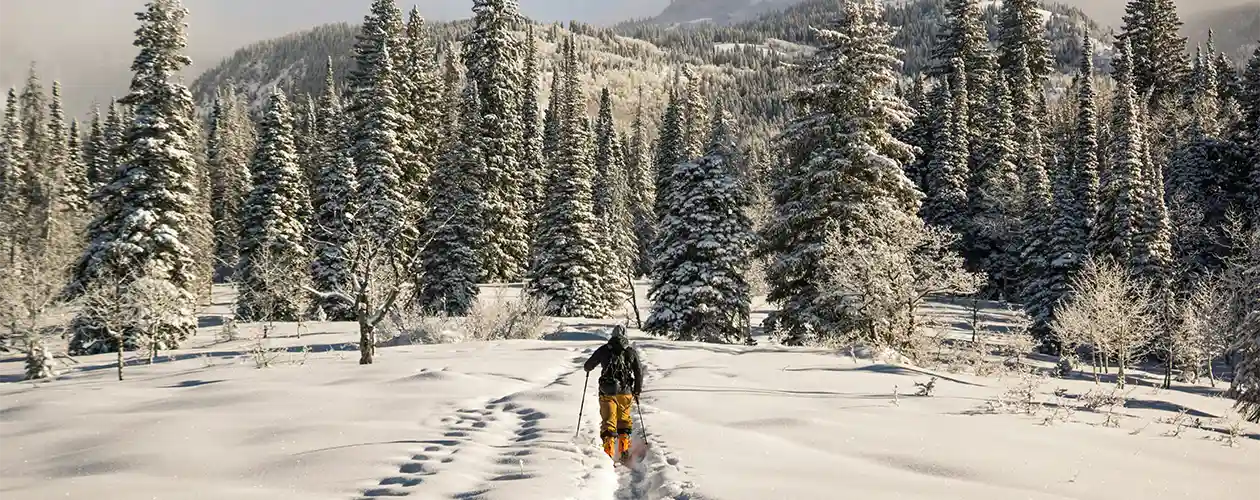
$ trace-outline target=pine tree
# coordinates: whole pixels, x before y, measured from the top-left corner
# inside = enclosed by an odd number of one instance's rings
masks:
[[[998,61],[1001,67],[1008,70],[1016,66],[1018,58],[1022,57],[1027,63],[1034,82],[1041,82],[1054,70],[1054,63],[1050,51],[1050,43],[1045,37],[1045,21],[1041,13],[1041,3],[1036,0],[1004,0],[1001,4],[1000,25],[997,39],[999,56]],[[1091,53],[1092,47],[1087,46],[1082,50],[1088,57]]]
[[[4,111],[4,121],[0,126],[0,196],[0,226],[3,230],[3,241],[0,246],[3,253],[0,258],[10,266],[15,265],[16,253],[23,244],[26,235],[23,222],[28,208],[26,203],[28,198],[25,194],[28,167],[26,150],[23,140],[23,127],[19,112],[18,97],[15,89],[9,88]]]
[[[938,62],[933,71],[933,76],[953,78],[952,90],[956,96],[965,90],[968,114],[971,109],[979,109],[994,68],[993,54],[988,45],[988,36],[985,26],[979,0],[945,0],[946,18],[932,55]],[[965,88],[960,87],[957,77],[961,72],[967,76]],[[965,111],[956,109],[955,114]]]
[[[646,275],[651,270],[651,246],[655,237],[656,217],[653,207],[656,197],[653,167],[648,139],[641,95],[627,145],[626,162],[629,212],[634,230],[634,237],[636,248],[636,256],[631,274],[636,277]]]
[[[88,185],[88,196],[90,200],[108,179],[112,168],[112,152],[108,150],[106,131],[106,125],[102,117],[99,105],[93,109],[93,118],[91,123],[87,140],[84,145],[84,153],[86,165],[86,173]]]
[[[448,53],[444,59],[442,82],[444,95],[442,101],[443,117],[441,121],[443,125],[439,135],[443,153],[449,148],[449,143],[454,139],[453,135],[460,128],[460,116],[462,112],[462,92],[465,86],[462,82],[463,78],[459,65],[458,58],[453,54]]]
[[[520,114],[522,78],[520,46],[512,32],[519,16],[515,0],[474,0],[474,15],[472,32],[465,38],[463,50],[469,78],[476,81],[482,113],[482,149],[487,170],[482,183],[483,193],[476,199],[482,206],[478,210],[482,215],[481,242],[478,246],[484,281],[505,282],[516,280],[525,269],[530,246],[522,193],[521,171],[524,146]]]
[[[130,94],[121,101],[136,113],[124,136],[120,169],[106,196],[107,202],[94,224],[94,238],[80,260],[70,292],[79,292],[96,283],[130,283],[142,278],[172,285],[160,288],[171,296],[149,298],[170,303],[179,313],[162,319],[148,332],[157,348],[171,349],[195,331],[196,323],[193,313],[194,287],[198,286],[192,249],[185,243],[190,217],[195,217],[196,167],[190,150],[194,134],[193,103],[188,89],[178,82],[179,72],[191,63],[181,52],[187,46],[183,22],[187,12],[178,0],[152,0],[137,17],[142,24],[135,45],[141,49],[132,66],[135,72]],[[97,322],[99,311],[81,309],[74,321],[70,352],[74,355],[115,351],[114,339]],[[128,331],[126,343],[133,345],[138,332]]]
[[[1021,196],[1020,181],[1015,163],[1017,145],[1013,141],[1015,129],[1012,107],[1008,88],[1003,78],[996,78],[990,87],[986,106],[978,115],[978,120],[989,140],[985,144],[985,149],[979,152],[980,160],[971,172],[968,184],[967,199],[970,214],[965,235],[965,246],[968,250],[967,260],[971,261],[989,277],[991,294],[1000,297],[1013,297],[1016,293],[1015,287],[1018,282],[1018,254],[1008,249],[1009,242],[1018,239],[1016,210]]]
[[[51,98],[48,102],[48,110],[45,133],[38,141],[41,145],[40,150],[33,155],[39,163],[33,163],[31,172],[39,186],[40,195],[37,203],[31,206],[36,212],[34,223],[38,229],[41,240],[47,240],[54,232],[54,225],[60,223],[58,212],[72,211],[83,207],[84,201],[73,196],[75,189],[65,183],[66,166],[70,158],[70,152],[67,148],[67,134],[64,111],[62,105],[60,83],[54,80],[51,91]]]
[[[27,81],[20,95],[20,114],[22,122],[23,138],[26,149],[26,154],[32,167],[30,174],[37,174],[47,162],[45,156],[47,146],[46,142],[47,124],[48,119],[46,114],[49,108],[48,101],[33,62],[29,70]],[[35,200],[36,205],[43,201]],[[34,195],[41,194],[37,191]]]
[[[102,173],[99,180],[99,186],[103,186],[113,181],[118,172],[124,153],[121,149],[125,131],[130,122],[124,122],[123,113],[119,105],[115,100],[111,100],[104,127],[104,147],[107,160],[102,162],[106,167],[106,172]],[[100,201],[94,200],[99,205]]]
[[[628,179],[626,174],[625,161],[615,128],[610,93],[605,87],[601,92],[599,113],[595,125],[594,182],[592,196],[598,243],[597,249],[602,255],[600,261],[603,266],[599,273],[602,279],[602,294],[610,311],[621,307],[628,296],[632,257],[634,252],[628,203]]]
[[[1123,27],[1119,39],[1127,43],[1133,54],[1132,65],[1133,79],[1136,95],[1141,96],[1153,91],[1155,102],[1177,95],[1189,68],[1186,53],[1186,39],[1178,35],[1182,24],[1178,17],[1173,0],[1130,0],[1126,7],[1126,13],[1123,18]]]
[[[542,137],[542,154],[545,162],[550,160],[555,154],[559,145],[560,116],[558,110],[563,92],[563,74],[558,70],[553,72],[547,109],[545,109]]]
[[[312,202],[314,210],[313,225],[310,229],[312,255],[311,272],[313,288],[322,291],[349,290],[352,282],[350,260],[355,238],[355,218],[358,206],[356,173],[351,154],[348,133],[350,127],[334,82],[331,57],[327,62],[325,86],[318,102],[316,121],[318,151],[317,160],[319,168]],[[354,305],[340,297],[321,298],[318,307],[330,321],[352,321],[356,319]]]
[[[207,136],[207,160],[211,181],[211,195],[214,201],[211,213],[214,235],[216,278],[223,280],[232,279],[239,260],[242,212],[242,207],[251,187],[250,159],[256,140],[253,131],[254,126],[246,114],[246,105],[233,88],[229,87],[217,95],[211,118],[210,130]]]
[[[1087,37],[1082,44],[1085,48],[1076,87],[1078,91],[1076,98],[1077,120],[1071,148],[1072,166],[1075,175],[1073,195],[1077,205],[1074,209],[1073,218],[1078,221],[1079,227],[1072,229],[1080,235],[1073,239],[1074,245],[1070,251],[1082,255],[1087,251],[1089,236],[1092,232],[1099,205],[1099,146],[1098,115],[1093,84],[1093,48],[1092,43]]]
[[[285,95],[277,89],[271,94],[260,124],[260,136],[252,161],[253,187],[242,209],[242,233],[240,241],[240,260],[237,270],[239,296],[237,304],[237,318],[246,321],[295,321],[307,313],[293,292],[304,288],[291,286],[290,281],[303,279],[310,259],[305,244],[306,229],[297,210],[306,194],[305,178],[298,164],[293,138],[293,118]]]
[[[475,198],[480,192],[479,183],[486,169],[484,155],[480,149],[480,137],[482,114],[475,80],[469,79],[462,94],[463,102],[459,129],[432,178],[434,196],[427,211],[423,229],[431,239],[421,252],[422,274],[416,295],[416,305],[424,312],[453,316],[466,316],[473,310],[479,290],[478,281],[482,273],[475,245],[479,241],[480,215],[477,211],[480,207]]]
[[[960,101],[953,96],[951,83],[942,80],[935,92],[934,121],[936,125],[933,143],[934,156],[928,165],[925,180],[927,190],[922,209],[922,217],[930,224],[956,230],[963,229],[967,212],[967,183],[968,175],[965,139],[959,136],[965,133],[965,128],[959,126],[956,111]]]
[[[1015,129],[1015,142],[1018,146],[1017,163],[1021,169],[1020,175],[1024,189],[1024,199],[1021,205],[1022,239],[1011,243],[1019,249],[1021,261],[1020,271],[1022,298],[1027,313],[1033,322],[1032,332],[1044,341],[1048,338],[1050,324],[1053,318],[1053,308],[1062,292],[1044,285],[1042,281],[1052,274],[1052,261],[1055,250],[1052,246],[1052,198],[1050,178],[1045,165],[1043,140],[1040,131],[1042,125],[1039,117],[1040,85],[1036,83],[1021,53],[1017,53],[1011,73],[1011,87]]]
[[[402,69],[399,80],[406,83],[399,92],[400,102],[409,118],[400,135],[400,144],[407,150],[406,161],[401,165],[403,192],[412,205],[409,209],[415,223],[420,224],[427,201],[433,194],[428,184],[429,178],[437,162],[441,145],[441,138],[437,125],[441,119],[442,88],[435,64],[433,47],[429,44],[429,35],[424,28],[424,21],[416,7],[410,12],[406,28],[408,48],[406,65]]]
[[[380,24],[365,23],[356,52],[357,76],[351,81],[359,87],[353,88],[353,103],[350,113],[357,121],[352,137],[354,162],[357,168],[359,211],[356,222],[364,225],[372,236],[381,240],[394,239],[397,232],[402,231],[398,238],[405,240],[415,239],[414,226],[409,221],[408,203],[402,182],[401,162],[406,160],[406,154],[399,142],[399,130],[410,121],[401,111],[402,105],[397,97],[395,83],[396,76],[389,50],[388,33]]]
[[[685,127],[682,107],[676,94],[672,90],[660,126],[653,168],[655,180],[655,191],[657,195],[654,201],[653,210],[658,220],[664,217],[668,209],[667,203],[662,193],[669,193],[669,183],[672,176],[673,167],[677,164],[685,161]]]
[[[936,114],[928,91],[926,78],[921,74],[915,77],[911,89],[906,99],[915,112],[912,124],[908,127],[903,135],[903,141],[916,148],[916,157],[914,161],[907,165],[907,176],[911,178],[920,191],[927,192],[926,175],[929,163],[935,155],[933,148],[935,127],[933,125]]]
[[[543,151],[544,131],[540,129],[538,82],[540,75],[539,60],[533,24],[529,24],[525,40],[524,69],[522,83],[521,117],[524,152],[521,157],[524,181],[521,189],[527,220],[531,222],[529,234],[534,234],[537,216],[541,209],[546,172]]]
[[[1165,182],[1162,166],[1152,161],[1151,148],[1146,144],[1140,142],[1136,144],[1141,152],[1142,171],[1139,180],[1137,231],[1133,238],[1132,252],[1129,258],[1129,263],[1134,275],[1153,283],[1157,290],[1167,286],[1172,258],[1171,239],[1171,226],[1165,199]],[[1144,128],[1149,121],[1145,107],[1139,106],[1138,128]]]
[[[662,223],[653,275],[652,311],[643,328],[656,335],[667,335],[676,340],[696,340],[719,343],[743,343],[749,338],[750,287],[745,278],[754,241],[752,223],[745,210],[748,204],[747,191],[739,185],[737,172],[730,160],[735,153],[735,145],[727,113],[718,105],[714,111],[706,154],[697,161],[677,164],[671,182],[672,191],[666,194],[670,210]]]
[[[1133,254],[1135,241],[1143,225],[1144,205],[1143,173],[1146,143],[1141,114],[1132,71],[1135,57],[1128,44],[1122,41],[1118,61],[1115,65],[1115,76],[1117,87],[1112,111],[1114,136],[1110,145],[1111,169],[1106,186],[1100,190],[1104,198],[1102,202],[1094,238],[1096,247],[1100,255],[1112,258],[1118,262],[1129,262]]]
[[[827,235],[899,248],[890,236],[921,224],[915,215],[921,195],[904,173],[904,164],[913,160],[912,148],[890,135],[895,127],[908,125],[911,109],[892,92],[901,51],[889,45],[895,32],[881,21],[881,6],[869,1],[845,2],[843,16],[827,30],[814,30],[822,45],[805,67],[809,70],[805,86],[793,93],[793,103],[805,113],[786,128],[783,139],[788,146],[787,162],[781,167],[773,190],[774,210],[761,232],[764,243],[759,253],[774,256],[766,270],[770,301],[782,305],[767,321],[766,328],[788,343],[809,342],[816,333],[842,334],[851,317],[840,317],[843,299],[827,291]]]
[[[701,77],[689,66],[684,66],[682,74],[687,83],[681,96],[682,128],[683,138],[680,162],[690,162],[705,154],[706,127],[708,123],[707,110],[704,96],[701,91]]]
[[[91,190],[85,161],[81,134],[77,120],[72,120],[69,128],[65,150],[58,207],[62,211],[77,217],[88,213],[88,200],[91,194]]]
[[[552,157],[545,209],[540,219],[533,264],[527,289],[531,295],[545,301],[548,315],[564,317],[603,317],[606,313],[607,302],[603,296],[596,225],[592,200],[592,184],[594,173],[590,151],[591,142],[584,110],[585,101],[579,79],[574,43],[571,37],[564,42],[564,95],[556,109],[560,119],[559,138],[556,154]]]

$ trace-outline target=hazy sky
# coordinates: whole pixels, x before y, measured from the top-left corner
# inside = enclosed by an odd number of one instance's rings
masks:
[[[45,85],[60,79],[67,107],[74,113],[85,112],[93,101],[104,101],[126,90],[129,64],[136,51],[130,44],[137,24],[133,14],[143,6],[146,0],[0,0],[0,85],[6,88],[23,83],[31,60],[37,61]],[[370,4],[370,0],[183,0],[189,13],[189,55],[195,60],[189,79],[246,44],[330,22],[360,20]],[[543,21],[577,19],[598,24],[658,14],[671,0],[518,0],[525,14]],[[431,19],[450,19],[470,16],[471,0],[402,0],[406,8],[419,4],[422,14]],[[1103,22],[1117,22],[1126,0],[1067,0]],[[1185,16],[1193,10],[1237,4],[1255,0],[1176,0]]]

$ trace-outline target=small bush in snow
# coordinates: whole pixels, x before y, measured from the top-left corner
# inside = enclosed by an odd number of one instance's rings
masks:
[[[468,318],[469,338],[475,340],[493,340],[540,339],[543,334],[543,323],[545,319],[546,303],[542,300],[528,295],[516,300],[496,301],[490,304],[480,303],[475,307]]]

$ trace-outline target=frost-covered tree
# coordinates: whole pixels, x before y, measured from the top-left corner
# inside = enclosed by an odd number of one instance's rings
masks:
[[[1054,62],[1050,53],[1050,43],[1045,36],[1045,22],[1041,2],[1034,0],[1004,0],[1001,4],[998,39],[998,61],[1001,67],[1008,70],[1020,63],[1016,60],[1022,57],[1028,66],[1035,82],[1040,82],[1052,72]],[[1091,54],[1090,47],[1085,47],[1084,54]]]
[[[1172,259],[1170,218],[1165,199],[1165,182],[1162,164],[1156,164],[1153,160],[1149,145],[1141,144],[1142,157],[1142,169],[1139,184],[1138,206],[1139,214],[1137,232],[1134,237],[1129,263],[1135,275],[1152,283],[1157,293],[1163,293],[1168,280]],[[1139,127],[1144,127],[1149,121],[1145,107],[1140,108]]]
[[[39,180],[41,195],[38,205],[33,207],[38,213],[34,222],[37,226],[41,239],[47,239],[54,230],[52,226],[62,222],[57,214],[63,211],[72,212],[83,208],[85,202],[82,198],[81,185],[71,187],[65,175],[71,153],[68,148],[68,138],[59,82],[53,81],[45,131],[42,141],[42,147],[37,155],[38,163],[32,163],[33,170]]]
[[[544,113],[542,137],[542,152],[545,164],[553,157],[559,145],[559,133],[560,121],[559,108],[560,98],[563,94],[563,76],[561,71],[557,70],[552,72],[552,79],[549,96],[548,106]]]
[[[0,258],[10,266],[16,264],[17,253],[25,240],[26,234],[24,220],[28,209],[26,192],[27,188],[28,155],[23,140],[23,132],[16,89],[8,90],[4,115],[4,120],[0,127],[0,197],[0,226],[3,230],[3,241],[0,246],[3,252]]]
[[[684,112],[675,91],[671,89],[669,98],[660,125],[653,164],[655,191],[657,195],[654,201],[653,210],[658,220],[663,218],[668,208],[662,194],[669,192],[669,185],[674,165],[686,161],[685,128]]]
[[[526,268],[530,245],[522,192],[522,158],[524,150],[520,112],[522,97],[521,47],[513,32],[518,22],[519,15],[516,0],[473,0],[473,30],[464,38],[463,55],[468,71],[468,78],[476,81],[482,113],[482,151],[485,156],[486,173],[481,185],[484,192],[476,199],[482,205],[478,210],[482,215],[481,242],[478,247],[484,280],[494,282],[516,281]]]
[[[702,77],[689,65],[683,67],[682,77],[686,82],[680,97],[681,102],[683,141],[681,161],[688,162],[695,160],[705,154],[706,142],[706,129],[708,122],[706,99],[702,92]]]
[[[540,77],[540,64],[533,24],[529,24],[524,42],[525,51],[522,84],[521,117],[523,146],[524,150],[521,156],[521,164],[523,180],[521,189],[527,220],[530,224],[530,235],[534,234],[534,226],[543,202],[543,190],[546,177],[545,161],[543,154],[543,132],[539,112],[538,81]]]
[[[1128,262],[1133,249],[1134,241],[1142,223],[1143,209],[1143,184],[1145,136],[1140,107],[1132,74],[1133,55],[1127,44],[1121,41],[1120,54],[1113,66],[1117,83],[1113,105],[1112,142],[1109,146],[1111,163],[1108,175],[1102,177],[1107,181],[1100,186],[1100,210],[1092,238],[1097,255],[1110,258],[1120,262]]]
[[[1070,250],[1083,255],[1086,251],[1088,236],[1092,232],[1095,219],[1098,211],[1099,183],[1099,142],[1098,115],[1093,78],[1093,43],[1087,37],[1082,44],[1085,48],[1079,73],[1077,77],[1076,114],[1077,118],[1071,146],[1071,164],[1075,178],[1073,193],[1076,203],[1074,216],[1081,224],[1076,230],[1080,232],[1081,237],[1072,241],[1081,243]]]
[[[560,120],[557,150],[551,161],[545,208],[540,218],[533,263],[527,288],[530,294],[545,302],[548,315],[566,317],[603,317],[607,312],[607,302],[603,296],[597,225],[592,199],[594,172],[590,151],[591,139],[584,110],[585,100],[579,78],[574,43],[571,37],[564,42],[564,94],[556,109]]]
[[[248,117],[248,105],[233,87],[229,87],[218,94],[212,110],[210,128],[207,138],[207,159],[211,182],[210,188],[213,201],[211,214],[213,222],[216,274],[219,279],[232,280],[239,259],[242,207],[251,188],[250,158],[257,141],[253,123]]]
[[[427,201],[433,194],[428,184],[429,178],[437,163],[441,144],[440,124],[442,115],[441,104],[443,91],[434,56],[434,50],[429,41],[430,36],[416,7],[410,11],[406,27],[407,50],[406,61],[399,74],[400,89],[399,102],[404,112],[410,120],[408,125],[401,130],[399,140],[406,152],[406,160],[401,164],[403,193],[410,204],[409,211],[415,225],[421,221]]]
[[[26,154],[33,168],[30,173],[34,174],[42,169],[46,161],[45,156],[47,145],[48,118],[47,114],[49,107],[48,99],[34,63],[29,68],[27,81],[21,92],[19,102],[24,144],[26,148]]]
[[[351,282],[350,252],[354,242],[356,217],[358,213],[357,184],[355,167],[351,156],[348,132],[350,127],[333,78],[333,68],[331,58],[327,63],[327,75],[323,92],[318,102],[318,112],[316,116],[318,173],[312,198],[314,213],[310,229],[312,262],[311,267],[312,286],[317,290],[348,290]],[[354,304],[339,296],[321,297],[317,307],[329,321],[350,321],[355,319]]]
[[[181,53],[186,44],[184,21],[187,12],[178,0],[152,0],[137,17],[141,23],[135,44],[141,49],[132,66],[134,73],[130,94],[120,101],[134,110],[135,119],[131,121],[122,143],[120,172],[108,188],[107,202],[94,224],[99,229],[82,256],[70,292],[81,291],[98,279],[148,279],[168,282],[174,286],[163,288],[172,295],[167,298],[177,313],[157,321],[150,333],[164,350],[175,347],[196,329],[193,288],[200,284],[194,273],[193,250],[185,241],[191,218],[195,216],[196,166],[190,150],[195,132],[192,98],[186,87],[178,82],[179,74],[191,61]],[[110,352],[111,340],[98,327],[94,329],[90,311],[81,311],[74,322],[71,354]]]
[[[719,343],[742,343],[749,339],[750,288],[745,277],[754,243],[752,220],[747,216],[748,193],[739,183],[737,170],[731,161],[736,151],[728,116],[719,105],[714,111],[706,155],[694,162],[680,163],[675,167],[667,198],[669,210],[661,223],[651,289],[652,311],[644,326],[645,331],[679,340],[694,340]]]
[[[108,150],[106,131],[106,124],[101,114],[101,109],[97,105],[93,110],[93,116],[87,138],[84,144],[84,157],[88,187],[87,193],[89,201],[96,191],[106,182],[106,178],[111,175],[113,160],[112,152]]]
[[[971,115],[983,107],[986,92],[994,75],[995,63],[992,51],[989,47],[988,36],[979,0],[946,0],[945,5],[946,16],[933,51],[937,64],[933,69],[933,75],[950,78],[951,89],[955,98],[962,105],[956,105],[954,112],[955,118],[965,136],[964,142],[969,146],[969,161],[974,161],[970,156],[970,152],[979,150],[977,143],[983,139],[979,133],[979,129],[971,126]]]
[[[935,91],[933,149],[934,156],[928,164],[925,174],[926,195],[921,214],[929,224],[960,230],[965,224],[968,203],[967,182],[969,174],[967,166],[968,157],[965,137],[959,137],[966,129],[958,124],[957,107],[960,103],[954,98],[950,82],[943,80]]]
[[[655,237],[656,219],[653,207],[655,200],[655,183],[643,107],[641,96],[627,143],[626,163],[629,212],[633,227],[636,252],[632,270],[634,277],[643,276],[650,272],[651,260],[651,244]]]
[[[1020,270],[1022,297],[1026,311],[1033,321],[1033,333],[1043,339],[1047,338],[1054,305],[1059,298],[1056,292],[1040,282],[1050,273],[1053,254],[1051,225],[1053,221],[1051,184],[1044,157],[1044,145],[1040,131],[1042,126],[1039,113],[1040,86],[1034,82],[1030,70],[1021,57],[1016,57],[1011,79],[1012,102],[1015,126],[1015,141],[1018,146],[1016,161],[1020,168],[1024,199],[1021,208],[1022,238],[1012,244],[1018,246],[1021,258]]]
[[[1119,39],[1126,42],[1133,55],[1131,62],[1135,92],[1139,96],[1153,93],[1156,102],[1178,94],[1190,67],[1186,53],[1186,39],[1179,34],[1182,24],[1178,17],[1173,0],[1130,0],[1127,4]]]
[[[58,179],[61,184],[57,205],[58,211],[76,217],[88,213],[89,204],[88,200],[91,193],[87,172],[87,166],[84,160],[82,138],[77,120],[72,120],[68,130],[63,163],[61,174]]]
[[[995,78],[991,86],[985,106],[976,117],[989,139],[983,143],[984,149],[976,155],[979,160],[971,171],[967,187],[967,197],[969,216],[964,237],[964,246],[967,250],[966,256],[976,268],[983,270],[990,278],[989,295],[1006,298],[1015,297],[1018,280],[1018,253],[1011,251],[1010,242],[1018,239],[1018,216],[1017,209],[1021,194],[1020,181],[1015,163],[1017,146],[1014,142],[1015,127],[1008,87],[1003,78]]]
[[[298,164],[293,137],[293,118],[285,95],[277,89],[271,95],[262,116],[258,145],[252,160],[253,186],[242,209],[242,232],[240,242],[240,260],[237,270],[239,295],[236,316],[243,321],[295,321],[307,314],[301,303],[303,287],[310,256],[306,247],[306,228],[297,210],[306,194],[305,178]]]
[[[400,228],[414,228],[409,222],[408,203],[402,182],[402,172],[400,162],[405,160],[406,154],[399,142],[399,130],[410,121],[401,111],[402,106],[396,93],[394,82],[396,78],[384,32],[368,34],[371,24],[365,23],[363,27],[365,31],[364,39],[371,38],[378,40],[375,48],[365,43],[358,47],[358,66],[365,75],[352,80],[358,87],[353,89],[353,102],[351,112],[358,120],[352,136],[352,150],[357,172],[360,206],[356,222],[365,225],[371,233],[383,238],[394,233]],[[406,231],[399,238],[414,239],[414,231]]]
[[[476,82],[470,79],[464,89],[460,128],[431,178],[434,196],[430,203],[422,229],[429,239],[428,244],[420,252],[420,265],[422,270],[415,296],[415,304],[420,310],[433,314],[464,316],[472,312],[479,290],[478,281],[482,273],[475,246],[479,240],[479,205],[474,199],[480,191],[478,185],[485,170],[485,158],[480,149],[481,112]]]
[[[917,149],[915,161],[906,166],[907,174],[921,191],[927,192],[926,179],[926,174],[929,162],[936,156],[933,148],[934,142],[936,111],[932,101],[933,97],[928,88],[928,82],[925,76],[921,74],[916,76],[906,99],[916,113],[911,124],[902,135],[903,141]]]
[[[595,142],[593,200],[593,209],[599,241],[598,250],[603,254],[601,271],[603,295],[610,311],[622,306],[630,291],[631,267],[636,251],[630,214],[628,188],[629,183],[623,151],[615,126],[612,102],[609,91],[606,87],[601,92],[599,113],[595,125]]]
[[[847,2],[840,18],[826,29],[814,31],[822,45],[805,66],[806,84],[792,93],[792,101],[802,113],[786,129],[783,138],[788,147],[786,163],[781,167],[773,190],[774,212],[762,231],[764,244],[759,253],[774,256],[766,271],[770,300],[781,306],[767,321],[768,329],[790,343],[810,342],[822,336],[843,334],[833,328],[847,322],[837,297],[826,292],[828,271],[822,267],[829,254],[823,241],[830,235],[850,239],[854,244],[868,246],[877,241],[900,249],[887,239],[899,229],[919,223],[917,216],[921,195],[904,172],[904,163],[914,160],[911,148],[890,135],[894,128],[908,125],[911,111],[904,101],[893,93],[901,51],[889,45],[895,31],[881,20],[881,5],[869,1]]]

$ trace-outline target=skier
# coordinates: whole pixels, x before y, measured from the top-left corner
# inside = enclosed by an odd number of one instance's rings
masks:
[[[617,325],[607,343],[597,349],[585,363],[584,368],[588,373],[598,366],[602,367],[602,372],[599,378],[599,395],[601,420],[601,435],[604,451],[615,461],[618,457],[618,448],[622,458],[629,459],[630,439],[632,432],[632,406],[637,400],[642,388],[643,376],[637,352],[630,344],[623,326]]]

